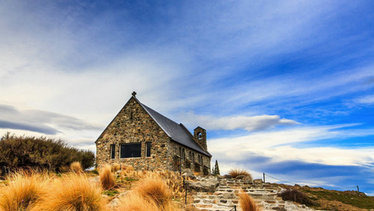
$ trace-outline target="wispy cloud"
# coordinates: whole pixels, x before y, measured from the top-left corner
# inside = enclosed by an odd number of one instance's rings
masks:
[[[369,96],[364,96],[356,99],[355,102],[362,104],[374,104],[374,95],[367,95]]]
[[[241,129],[249,131],[255,131],[268,129],[276,126],[285,125],[293,125],[298,124],[298,122],[288,119],[281,118],[277,115],[272,115],[250,116],[232,116],[224,117],[208,116],[198,115],[191,113],[187,113],[181,117],[183,119],[191,124],[195,125],[199,125],[209,130],[232,130]]]
[[[22,129],[22,130],[38,132],[48,134],[56,134],[61,132],[65,129],[78,130],[96,130],[100,128],[99,126],[96,126],[73,117],[67,115],[63,115],[51,112],[36,110],[18,110],[12,106],[0,104],[0,128],[11,129]]]

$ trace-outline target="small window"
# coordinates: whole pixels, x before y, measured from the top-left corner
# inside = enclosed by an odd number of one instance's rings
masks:
[[[195,157],[193,152],[192,154],[192,163],[196,162],[195,161]]]
[[[149,157],[151,156],[151,142],[146,142],[146,156]]]
[[[142,157],[141,156],[141,143],[132,143],[128,144],[121,144],[121,158]]]
[[[111,144],[110,147],[111,159],[115,159],[115,144]]]
[[[201,155],[198,155],[198,161],[201,165],[203,162],[203,160]]]
[[[202,140],[203,136],[202,138],[202,133],[200,132],[198,132],[197,136],[198,140]]]
[[[182,148],[182,160],[185,160],[185,150],[186,149]]]

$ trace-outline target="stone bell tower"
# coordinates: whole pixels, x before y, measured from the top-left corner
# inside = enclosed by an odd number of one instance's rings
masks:
[[[206,130],[199,126],[198,127],[194,129],[194,138],[197,143],[206,151],[207,151],[207,147],[206,134]]]

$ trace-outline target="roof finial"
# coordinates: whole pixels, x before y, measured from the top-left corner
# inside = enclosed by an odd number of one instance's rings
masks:
[[[137,94],[134,90],[132,93],[133,98],[134,97],[136,97],[136,93]]]

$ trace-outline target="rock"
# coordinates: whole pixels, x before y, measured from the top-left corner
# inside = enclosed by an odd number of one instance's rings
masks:
[[[190,179],[196,179],[196,177],[190,169],[187,169],[183,170],[183,172],[182,176],[183,176]]]
[[[233,176],[227,174],[223,176],[224,178],[231,179],[232,177]]]
[[[108,206],[112,208],[117,208],[119,206],[120,200],[118,198],[114,198],[109,204]]]
[[[257,184],[262,184],[263,183],[262,179],[256,179],[252,181],[254,182],[252,183]]]
[[[201,192],[215,192],[216,188],[218,187],[219,183],[218,179],[214,177],[209,177],[200,181],[186,181],[187,188],[191,190],[191,189],[194,190]]]

